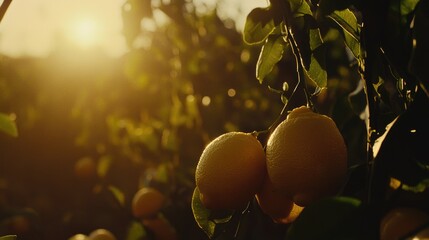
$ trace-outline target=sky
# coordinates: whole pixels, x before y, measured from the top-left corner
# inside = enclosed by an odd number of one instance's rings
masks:
[[[121,8],[126,0],[13,0],[4,18],[0,24],[0,54],[7,55],[12,57],[27,56],[33,56],[40,57],[48,55],[59,41],[58,39],[64,39],[82,48],[99,47],[109,55],[114,56],[119,56],[127,50],[125,40],[121,34],[122,27]],[[218,4],[220,13],[225,17],[233,18],[236,22],[237,29],[242,31],[247,13],[256,7],[263,7],[267,6],[267,0],[224,0]],[[212,6],[216,0],[197,0]]]

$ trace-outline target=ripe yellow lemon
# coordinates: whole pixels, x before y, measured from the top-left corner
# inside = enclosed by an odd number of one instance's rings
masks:
[[[412,232],[416,230],[420,227],[429,222],[429,216],[428,214],[417,209],[403,207],[405,208],[395,208],[389,211],[383,218],[380,224],[380,240],[397,240],[402,239]]]
[[[260,207],[263,212],[271,217],[275,222],[279,219],[286,218],[290,213],[292,209],[294,203],[290,197],[280,193],[274,189],[271,181],[267,178],[260,192],[256,193],[256,199]]]
[[[273,184],[274,189],[288,195],[298,206],[305,206],[321,198],[337,193],[345,178],[347,170],[347,149],[343,138],[336,125],[332,119],[327,116],[315,113],[305,106],[301,106],[292,110],[284,121],[278,125],[269,138],[266,149],[267,165],[268,174]]]
[[[103,229],[96,229],[89,234],[88,239],[91,240],[116,240],[116,238],[109,230]]]
[[[213,140],[207,145],[202,154],[197,165],[195,174],[196,184],[199,189],[201,202],[207,209],[238,209],[244,206],[261,188],[266,174],[266,169],[265,154],[261,143],[251,134],[240,132],[231,132],[222,135]]]
[[[88,236],[87,236],[83,234],[76,234],[74,235],[67,240],[88,240]]]
[[[158,213],[163,207],[166,199],[164,195],[156,189],[149,187],[143,187],[135,193],[132,202],[132,212],[135,217],[142,218],[147,218],[152,217]]]
[[[276,191],[273,187],[272,183],[267,176],[263,186],[260,192],[256,194],[256,199],[263,212],[271,217],[274,222],[277,223],[287,224],[293,222],[299,215],[303,208],[295,204],[290,197],[285,195],[280,192]]]

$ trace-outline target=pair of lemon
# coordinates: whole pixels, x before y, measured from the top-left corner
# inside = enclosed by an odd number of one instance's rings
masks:
[[[303,207],[319,199],[336,193],[343,184],[347,170],[347,149],[342,136],[333,120],[327,116],[316,113],[307,107],[303,106],[291,111],[283,122],[278,125],[269,138],[265,149],[253,134],[234,132],[224,134],[215,139],[207,145],[201,156],[196,169],[196,184],[200,192],[200,198],[204,206],[210,209],[239,209],[255,196],[262,210],[277,222],[287,223],[293,221],[299,214]]]

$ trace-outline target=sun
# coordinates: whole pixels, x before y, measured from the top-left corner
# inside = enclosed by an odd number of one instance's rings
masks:
[[[71,42],[83,48],[88,48],[93,47],[99,43],[100,39],[99,35],[100,27],[96,20],[91,18],[79,18],[71,21],[67,32],[68,37]]]

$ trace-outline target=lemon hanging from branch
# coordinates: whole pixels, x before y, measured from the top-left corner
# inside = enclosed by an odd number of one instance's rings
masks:
[[[304,106],[291,110],[286,120],[278,125],[269,138],[266,149],[268,174],[275,190],[287,195],[298,205],[305,206],[324,197],[336,194],[344,182],[347,170],[347,149],[342,136],[333,120],[327,116],[316,113]]]

